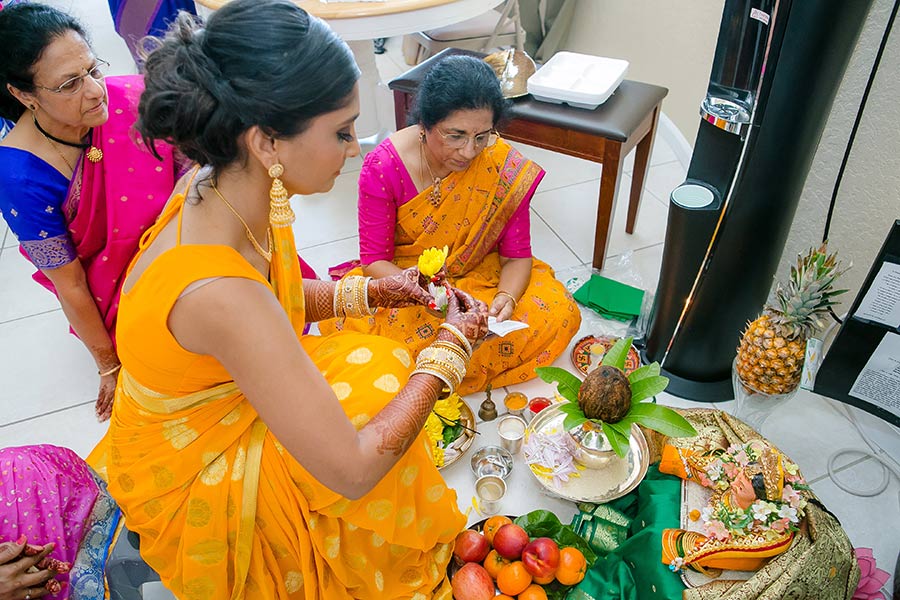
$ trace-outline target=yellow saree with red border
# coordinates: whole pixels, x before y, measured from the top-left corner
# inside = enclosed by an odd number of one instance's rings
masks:
[[[178,598],[189,600],[238,599],[316,599],[451,598],[446,572],[455,536],[465,525],[453,491],[447,488],[432,462],[427,439],[423,433],[383,480],[365,497],[351,502],[318,483],[279,443],[221,365],[211,357],[193,354],[178,346],[165,323],[172,306],[186,287],[197,280],[218,277],[244,277],[269,285],[238,253],[226,246],[178,245],[159,256],[122,297],[119,321],[119,351],[123,366],[109,431],[90,461],[107,476],[111,493],[122,508],[128,527],[140,535],[142,556]],[[358,429],[394,397],[410,375],[412,360],[407,349],[387,339],[352,333],[323,337],[302,336],[301,343],[329,382],[349,418]],[[299,335],[304,326],[302,285],[292,236],[276,231],[271,285]],[[142,243],[144,249],[179,211],[185,199],[177,196]],[[305,401],[301,389],[296,401]]]
[[[442,182],[440,202],[434,204],[430,187],[399,208],[396,227],[394,263],[403,268],[415,265],[420,254],[427,248],[448,246],[447,271],[451,284],[490,305],[498,290],[501,266],[497,243],[509,220],[523,201],[527,202],[544,171],[501,139],[480,153],[465,172],[449,174]],[[534,258],[530,282],[510,319],[527,323],[529,328],[485,340],[475,352],[459,391],[463,395],[483,390],[489,383],[496,387],[519,383],[534,378],[534,368],[552,363],[564,350],[580,326],[581,316],[575,302],[547,264]],[[362,319],[332,320],[318,324],[321,332],[330,333],[340,330],[372,333],[399,341],[415,355],[434,340],[442,320],[423,308],[417,307],[379,310],[374,316]],[[360,274],[356,269],[349,274]]]

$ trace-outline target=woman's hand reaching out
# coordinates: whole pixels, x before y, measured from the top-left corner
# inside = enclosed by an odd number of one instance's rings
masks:
[[[24,535],[19,541],[0,544],[0,600],[12,600],[35,599],[60,590],[62,585],[52,578],[58,573],[54,568],[68,565],[47,557],[54,547],[52,543],[42,547],[26,545]]]
[[[394,275],[372,280],[369,284],[370,307],[401,308],[416,305],[428,306],[434,300],[430,293],[420,284],[420,274],[417,267],[410,267]]]

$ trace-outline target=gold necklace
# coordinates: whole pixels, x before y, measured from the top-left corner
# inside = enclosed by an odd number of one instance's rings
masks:
[[[430,193],[431,202],[434,206],[438,206],[441,201],[441,188],[442,178],[436,176],[433,171],[427,159],[425,152],[425,140],[424,133],[420,139],[420,151],[421,159],[433,181],[431,195]],[[424,172],[421,173],[424,180]]]
[[[246,235],[257,253],[264,258],[267,262],[271,263],[272,257],[273,237],[271,227],[267,227],[267,239],[269,250],[264,250],[257,240],[246,222],[231,204],[225,198],[219,191],[215,185],[211,185],[213,190],[244,227]]]
[[[37,120],[35,112],[33,115],[33,121],[35,126],[44,137],[53,142],[63,145],[82,149],[90,162],[96,163],[103,159],[103,151],[92,144],[93,129],[90,129],[87,134],[88,142],[70,142],[54,136],[45,130]]]
[[[39,130],[48,143],[54,150],[67,166],[74,176],[75,168],[70,162],[63,154],[54,142],[43,130],[38,127]]]

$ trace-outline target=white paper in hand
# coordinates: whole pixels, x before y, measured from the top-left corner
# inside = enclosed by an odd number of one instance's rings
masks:
[[[500,322],[493,316],[488,316],[488,328],[491,333],[502,337],[511,332],[530,327],[527,323],[512,320],[508,320]]]

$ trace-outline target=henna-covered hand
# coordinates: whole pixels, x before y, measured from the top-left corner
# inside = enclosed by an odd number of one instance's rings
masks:
[[[100,384],[98,392],[98,397],[95,404],[95,413],[99,422],[105,422],[110,418],[113,405],[117,381],[117,374],[114,374],[100,377]]]
[[[428,306],[434,299],[431,295],[421,284],[421,277],[416,266],[405,269],[398,274],[370,281],[369,293],[369,307],[398,308],[416,305]]]
[[[54,543],[43,546],[26,545],[24,535],[19,541],[0,544],[0,600],[19,600],[26,597],[34,599],[42,597],[49,593],[58,593],[63,585],[53,577],[59,572],[54,567],[64,568],[68,571],[69,564],[47,557],[53,549]]]
[[[486,304],[463,291],[448,285],[448,310],[445,322],[455,326],[473,345],[484,338],[488,332],[487,322],[488,316],[488,308]]]

